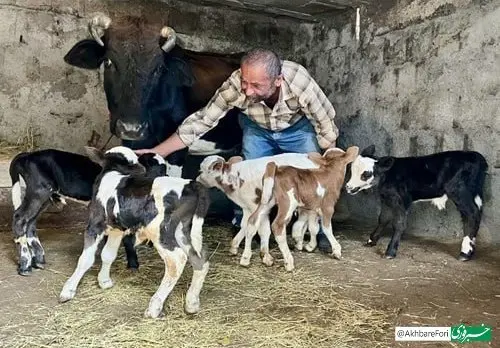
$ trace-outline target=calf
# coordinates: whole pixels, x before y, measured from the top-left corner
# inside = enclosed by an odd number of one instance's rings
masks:
[[[19,258],[18,271],[19,275],[31,275],[32,267],[39,268],[44,268],[45,262],[45,253],[36,231],[36,222],[40,214],[48,207],[51,202],[65,204],[65,197],[85,204],[91,199],[93,183],[102,168],[85,156],[73,153],[52,149],[47,149],[28,153],[18,154],[12,161],[10,165],[10,173],[12,184],[12,201],[14,209],[12,227]],[[138,159],[148,168],[148,175],[153,176],[165,175],[167,169],[165,161],[159,155],[145,154]],[[135,269],[139,267],[132,237],[126,237],[124,242],[129,268]],[[26,187],[25,193],[23,198],[21,187],[22,181]]]
[[[327,149],[323,155],[317,154],[308,155],[319,164],[319,168],[313,169],[302,169],[289,166],[278,166],[273,161],[267,164],[265,173],[262,178],[263,188],[261,200],[258,207],[248,220],[249,225],[247,238],[252,238],[255,233],[255,226],[259,226],[261,220],[276,203],[278,207],[278,213],[272,224],[272,230],[281,251],[284,257],[285,269],[291,272],[294,268],[294,261],[286,242],[286,227],[290,220],[294,211],[298,208],[308,213],[309,227],[311,238],[309,244],[305,246],[306,250],[312,252],[316,247],[316,236],[319,230],[317,219],[321,217],[321,226],[332,247],[332,256],[341,259],[341,247],[333,235],[331,223],[335,205],[340,195],[344,180],[347,165],[353,161],[358,154],[359,149],[354,146],[348,148],[346,152],[338,148]]]
[[[448,151],[420,157],[407,157],[401,158],[388,156],[379,158],[374,155],[376,148],[372,145],[365,149],[352,164],[351,178],[346,185],[347,192],[353,195],[361,191],[374,187],[378,187],[381,203],[378,226],[371,234],[366,246],[375,246],[384,228],[391,222],[393,230],[393,235],[385,253],[386,258],[393,259],[396,255],[401,236],[407,227],[407,215],[412,202],[426,200],[430,200],[439,210],[444,209],[448,198],[454,202],[462,217],[464,237],[458,259],[463,261],[470,260],[475,250],[475,242],[482,214],[483,198],[483,186],[488,166],[484,157],[476,151]]]
[[[230,253],[236,255],[241,242],[246,235],[248,217],[255,211],[261,198],[262,186],[262,177],[265,171],[266,164],[272,161],[280,165],[288,165],[300,168],[318,168],[317,164],[309,159],[307,154],[291,153],[277,155],[242,161],[242,157],[236,156],[232,157],[227,161],[221,156],[214,155],[206,157],[200,165],[200,173],[196,180],[208,187],[216,187],[225,193],[228,198],[242,208],[243,214],[241,228],[231,242]],[[261,247],[260,252],[263,264],[270,266],[273,264],[273,258],[269,252],[269,239],[271,232],[268,214],[262,218],[258,231],[261,238]],[[245,238],[245,248],[240,260],[241,265],[246,266],[250,264],[252,253],[251,248],[252,238]],[[296,233],[296,230],[304,228],[302,214],[294,227],[293,235],[302,235],[302,231]]]
[[[171,177],[160,177],[154,178],[144,177],[145,168],[138,162],[137,155],[129,148],[121,146],[108,150],[105,154],[88,147],[89,156],[103,167],[95,182],[89,210],[89,220],[85,235],[83,251],[78,260],[77,267],[72,275],[66,282],[60,294],[60,301],[64,302],[74,298],[79,281],[93,264],[98,244],[106,234],[108,239],[101,253],[102,265],[98,275],[98,282],[102,290],[114,286],[110,276],[111,263],[115,260],[120,242],[124,235],[133,234],[138,242],[147,240],[151,241],[165,263],[164,277],[157,291],[151,299],[144,316],[156,318],[161,314],[164,302],[181,275],[188,258],[193,268],[192,282],[186,294],[185,310],[189,313],[198,312],[200,307],[199,296],[209,265],[205,252],[202,248],[202,226],[210,204],[207,189],[195,181]]]

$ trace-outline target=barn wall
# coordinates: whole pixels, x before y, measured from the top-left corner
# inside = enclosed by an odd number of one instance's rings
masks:
[[[83,1],[26,0],[22,1],[4,1],[0,6],[0,115],[0,139],[16,143],[28,133],[35,135],[35,141],[42,148],[53,147],[80,152],[96,133],[100,136],[99,146],[109,137],[107,111],[100,72],[83,70],[66,65],[62,58],[76,41],[87,37],[87,20],[95,11],[102,11],[112,16],[116,14],[139,14],[154,19],[164,19],[178,31],[185,46],[191,49],[225,52],[246,50],[253,45],[272,47],[282,54],[293,51],[301,31],[310,26],[285,19],[276,20],[255,15],[232,11],[224,8],[209,8],[168,1]]]
[[[500,241],[500,197],[496,193],[500,192],[500,45],[500,1],[442,0],[422,0],[418,1],[399,1],[397,6],[387,1],[361,10],[360,41],[355,38],[355,11],[336,17],[315,28],[316,34],[310,48],[299,53],[327,92],[338,113],[338,124],[341,129],[340,146],[356,144],[362,147],[375,143],[379,155],[422,155],[445,150],[463,149],[479,151],[486,157],[490,167],[486,185],[484,222],[480,234],[482,239]],[[410,231],[414,234],[428,235],[437,233],[443,235],[458,235],[462,233],[462,225],[453,203],[448,202],[446,212],[439,212],[426,203],[420,203],[412,208]],[[362,220],[374,222],[378,207],[377,201],[369,193],[353,197],[342,197],[348,203],[352,214]]]

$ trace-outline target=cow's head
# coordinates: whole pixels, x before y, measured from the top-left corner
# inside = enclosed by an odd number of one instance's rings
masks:
[[[351,177],[346,186],[347,193],[354,195],[360,191],[368,189],[378,184],[382,175],[391,168],[394,162],[394,157],[387,157],[377,158],[375,155],[375,146],[371,145],[363,150],[352,163],[351,168]]]
[[[110,131],[120,139],[137,141],[157,137],[160,143],[168,135],[173,133],[181,121],[174,119],[178,117],[185,117],[185,101],[180,99],[175,93],[192,84],[192,79],[189,69],[178,59],[168,54],[176,45],[176,33],[172,28],[148,23],[145,19],[131,16],[118,18],[112,21],[107,15],[99,14],[91,19],[88,26],[92,39],[81,40],[73,46],[63,59],[69,64],[84,69],[99,69],[102,64],[104,68],[104,89],[110,114]],[[158,129],[162,129],[162,135],[157,134]],[[178,105],[182,110],[174,110]],[[173,93],[167,89],[174,89]]]

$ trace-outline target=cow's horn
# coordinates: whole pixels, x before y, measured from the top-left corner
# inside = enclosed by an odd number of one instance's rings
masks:
[[[99,45],[104,46],[104,44],[101,39],[101,37],[106,29],[108,29],[111,23],[111,19],[107,16],[103,14],[97,14],[89,21],[88,28],[90,33],[92,37]]]
[[[168,53],[175,45],[176,43],[176,33],[174,29],[170,27],[166,26],[164,26],[161,30],[160,34],[161,36],[160,42],[160,46],[163,51]]]

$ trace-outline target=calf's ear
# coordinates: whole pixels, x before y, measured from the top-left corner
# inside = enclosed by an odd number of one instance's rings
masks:
[[[104,155],[101,151],[96,148],[88,146],[86,146],[84,147],[87,157],[90,159],[94,162],[100,165],[100,166],[104,166]]]
[[[243,161],[243,157],[241,156],[233,156],[229,158],[228,163],[231,164],[237,163]]]
[[[381,157],[376,163],[376,165],[378,169],[380,172],[384,172],[388,170],[393,166],[394,162],[394,158],[392,157]]]
[[[369,146],[362,150],[360,155],[363,157],[373,157],[375,153],[375,145],[373,144]]]
[[[218,159],[212,163],[209,168],[210,170],[215,171],[221,171],[224,165],[224,160],[222,159]]]

